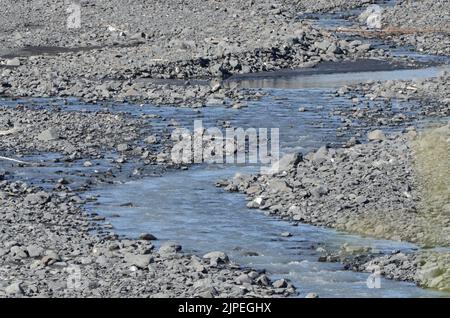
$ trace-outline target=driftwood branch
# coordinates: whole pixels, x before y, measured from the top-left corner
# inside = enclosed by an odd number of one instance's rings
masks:
[[[446,34],[450,34],[450,29],[446,28],[421,28],[423,29],[415,28],[388,27],[383,29],[377,30],[370,30],[359,28],[349,28],[339,27],[333,30],[336,32],[347,33],[356,33],[360,34],[364,36],[382,36],[401,35],[416,34],[437,33]]]
[[[9,161],[17,163],[26,165],[30,165],[34,163],[27,162],[20,160],[8,157],[2,156],[0,156],[0,160]],[[0,131],[0,136],[5,136],[17,133],[17,132],[21,131],[21,129],[17,127],[15,127],[13,128],[8,130]]]
[[[0,131],[0,136],[3,136],[13,134],[19,131],[19,129],[15,127],[16,128],[8,129],[10,130]]]
[[[1,156],[0,155],[0,160],[4,160],[13,162],[23,164],[33,164],[28,162],[27,162],[12,158]]]

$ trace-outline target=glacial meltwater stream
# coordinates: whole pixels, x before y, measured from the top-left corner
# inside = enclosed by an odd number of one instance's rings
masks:
[[[341,264],[318,262],[317,247],[337,248],[344,243],[361,246],[369,246],[381,251],[401,250],[407,252],[417,248],[411,244],[371,239],[342,233],[329,229],[301,224],[297,226],[266,216],[262,211],[246,209],[245,196],[234,193],[228,193],[214,184],[219,179],[231,177],[236,173],[254,172],[258,168],[250,166],[220,165],[197,165],[189,169],[169,172],[160,177],[153,177],[107,186],[88,193],[98,196],[98,201],[90,205],[90,209],[107,217],[118,234],[135,237],[144,232],[152,233],[159,239],[156,244],[166,241],[175,241],[183,246],[184,251],[201,255],[207,252],[217,250],[224,251],[238,264],[259,269],[265,268],[272,277],[285,277],[293,282],[302,296],[309,292],[316,292],[322,297],[410,297],[449,296],[440,292],[422,289],[410,283],[382,280],[380,289],[369,289],[366,284],[369,273],[358,273],[344,270]],[[202,119],[205,127],[214,126],[225,120],[230,122],[233,127],[280,127],[280,149],[286,153],[294,151],[306,152],[326,143],[336,145],[348,139],[345,134],[337,135],[338,119],[329,114],[330,110],[337,107],[352,107],[351,101],[344,98],[335,98],[332,87],[376,78],[386,80],[406,76],[410,78],[436,75],[442,68],[430,68],[423,70],[391,71],[380,74],[371,72],[354,74],[348,73],[298,77],[278,78],[276,82],[256,82],[246,81],[241,84],[247,87],[263,86],[269,93],[268,97],[250,103],[248,108],[238,110],[210,107],[199,110],[147,106],[141,108],[121,106],[120,110],[138,114],[143,113],[161,114],[178,122],[180,126],[192,129],[193,119]],[[357,126],[362,136],[371,127]],[[292,232],[292,237],[283,237],[279,234],[286,231]],[[394,130],[404,128],[399,126],[383,128]],[[300,106],[306,108],[305,112],[297,111]],[[121,215],[113,219],[111,215]],[[413,123],[419,125],[426,123]]]
[[[317,248],[337,249],[344,243],[361,246],[370,246],[379,251],[401,250],[407,252],[418,248],[414,245],[405,243],[370,239],[343,233],[330,229],[301,224],[296,226],[266,215],[261,211],[247,209],[245,197],[241,194],[229,193],[215,186],[217,180],[231,177],[235,174],[257,172],[259,167],[230,165],[197,165],[185,170],[168,171],[160,176],[129,180],[124,183],[105,185],[88,191],[86,197],[97,196],[97,201],[88,203],[88,209],[105,216],[119,235],[134,237],[145,232],[154,234],[159,240],[155,242],[174,241],[182,245],[185,252],[201,255],[216,250],[226,252],[232,260],[244,266],[267,270],[273,278],[282,277],[290,279],[298,289],[300,298],[310,292],[314,292],[323,297],[410,297],[449,296],[448,294],[422,289],[410,283],[382,280],[380,289],[369,289],[365,283],[370,273],[358,273],[345,270],[341,264],[319,262]],[[138,116],[146,114],[159,115],[168,120],[152,122],[154,129],[167,130],[168,123],[192,129],[194,120],[202,120],[204,127],[220,126],[227,121],[232,127],[253,128],[279,128],[281,153],[299,151],[305,153],[326,144],[336,146],[359,133],[362,141],[368,130],[374,129],[361,122],[353,121],[349,130],[336,132],[340,125],[340,117],[332,115],[332,110],[356,107],[349,98],[335,97],[335,88],[348,84],[376,79],[383,80],[423,78],[435,76],[443,70],[448,70],[448,65],[415,70],[367,71],[308,75],[292,73],[270,77],[245,78],[237,83],[243,87],[264,89],[267,94],[261,100],[249,102],[247,108],[235,109],[220,107],[206,107],[201,109],[128,105],[124,104],[102,105],[86,105],[75,102],[63,106],[57,101],[53,104],[68,111],[77,110],[95,111],[107,106],[111,111],[126,112]],[[46,179],[61,177],[60,173],[71,169],[81,173],[107,169],[109,160],[117,155],[112,153],[106,155],[106,160],[94,160],[94,167],[84,167],[80,162],[67,167],[60,163],[38,168],[27,167],[11,172],[22,180],[46,186]],[[398,101],[393,111],[407,112],[410,101]],[[51,109],[52,104],[45,100],[35,100],[30,104]],[[12,106],[21,103],[29,105],[29,101],[11,101],[3,100],[3,104]],[[391,127],[383,126],[384,130],[396,131],[405,128],[400,125]],[[428,121],[417,121],[406,125],[426,126]],[[293,237],[281,237],[281,232],[292,232]],[[74,187],[78,180],[71,176]],[[299,112],[301,106],[305,111]]]
[[[211,251],[222,251],[228,254],[231,260],[247,268],[266,269],[271,278],[286,278],[292,280],[301,298],[311,291],[322,297],[449,297],[449,294],[420,288],[411,283],[382,279],[380,288],[368,288],[366,281],[370,274],[345,270],[341,264],[320,262],[317,248],[338,249],[344,243],[372,248],[387,253],[395,249],[409,253],[419,248],[412,244],[361,237],[325,228],[302,224],[295,225],[266,215],[262,211],[246,208],[245,195],[228,192],[215,186],[217,180],[232,177],[237,173],[255,173],[259,167],[248,165],[202,165],[193,165],[187,170],[169,170],[160,176],[137,178],[121,183],[102,185],[85,193],[85,197],[96,197],[97,201],[89,201],[86,206],[90,211],[103,215],[113,226],[114,232],[122,236],[136,238],[142,233],[151,233],[157,237],[156,246],[170,240],[182,245],[184,252],[202,255]],[[397,80],[434,77],[444,70],[449,70],[449,65],[418,69],[394,69],[379,59],[360,64],[330,63],[330,68],[316,73],[317,68],[238,77],[227,82],[242,88],[261,89],[268,93],[261,100],[248,102],[247,108],[235,109],[221,107],[190,108],[143,106],[111,103],[88,105],[74,101],[64,106],[58,101],[50,103],[46,100],[2,100],[3,105],[29,104],[50,109],[54,106],[68,111],[75,110],[97,111],[106,106],[110,111],[125,112],[138,116],[146,114],[159,115],[168,121],[154,121],[153,128],[163,130],[171,129],[168,124],[192,129],[194,120],[202,120],[204,127],[223,127],[225,123],[231,127],[254,128],[279,128],[281,153],[290,153],[296,151],[305,153],[324,145],[337,146],[358,134],[363,141],[368,131],[375,129],[353,119],[350,129],[339,131],[341,118],[332,114],[332,110],[356,107],[349,98],[336,97],[334,91],[341,86],[373,80]],[[10,172],[21,180],[43,186],[53,187],[56,180],[69,170],[76,171],[71,177],[73,187],[83,183],[96,170],[107,170],[118,154],[109,152],[104,159],[93,160],[93,167],[85,167],[81,161],[66,165],[62,162],[53,162],[51,156],[30,157],[23,160],[52,162],[41,167],[27,166]],[[361,11],[353,10],[344,14],[298,16],[299,19],[309,19],[332,30],[340,26],[350,27],[353,23],[345,18]],[[405,54],[419,61],[448,63],[448,58],[439,58],[391,49],[393,55]],[[411,125],[422,126],[429,124],[429,119],[392,127],[384,126],[384,131],[397,131]],[[393,102],[394,113],[408,112],[410,101]],[[124,164],[122,173],[132,175],[132,168]],[[384,47],[382,41],[372,40],[373,46]],[[291,237],[280,236],[283,231],[292,233]],[[0,168],[8,163],[0,162]],[[393,1],[386,1],[387,6]]]

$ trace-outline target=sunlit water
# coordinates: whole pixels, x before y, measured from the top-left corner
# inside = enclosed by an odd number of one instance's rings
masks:
[[[259,78],[252,78],[248,80],[243,80],[239,82],[239,86],[243,88],[270,88],[291,89],[326,88],[338,88],[344,85],[351,85],[368,81],[391,80],[397,80],[420,79],[438,76],[441,72],[450,70],[449,65],[431,67],[420,69],[408,69],[392,71],[353,72],[330,74],[304,75],[289,71],[289,75],[283,76],[270,76],[269,73],[267,77]]]

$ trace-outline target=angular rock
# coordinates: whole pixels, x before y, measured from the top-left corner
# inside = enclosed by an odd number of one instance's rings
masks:
[[[291,153],[293,154],[288,154],[284,156],[277,162],[272,165],[268,172],[270,174],[275,174],[280,173],[284,171],[288,171],[293,168],[300,162],[301,162],[303,158],[301,153]]]
[[[46,192],[45,191],[41,191],[39,192],[30,194],[26,196],[24,201],[25,203],[33,205],[38,204],[43,204],[47,203],[50,199],[50,195]]]
[[[60,136],[58,132],[55,128],[49,128],[49,129],[42,131],[37,137],[38,140],[46,142],[56,140],[60,138]]]
[[[162,254],[173,254],[181,251],[182,249],[181,245],[174,243],[167,242],[169,243],[164,243],[159,249],[159,253]]]
[[[242,274],[236,278],[236,283],[240,285],[247,284],[252,284],[253,282],[252,278],[248,275],[246,274]]]
[[[381,130],[375,130],[368,133],[368,140],[371,141],[381,141],[386,139],[386,137],[383,131]]]
[[[7,59],[6,61],[6,65],[9,66],[20,66],[21,64],[19,58],[15,57],[17,58]]]
[[[5,288],[5,293],[8,295],[21,295],[23,294],[23,290],[21,284],[22,283],[16,282],[11,284]]]
[[[147,268],[149,264],[153,261],[153,257],[152,256],[147,254],[145,255],[137,255],[129,253],[124,255],[124,259],[127,264],[136,266],[138,268],[143,269]]]
[[[204,255],[203,258],[210,261],[211,265],[225,264],[229,262],[229,258],[228,257],[225,253],[218,251],[213,251],[215,252],[210,252]]]
[[[287,281],[284,279],[281,279],[274,281],[272,284],[273,287],[276,288],[286,288],[288,285]]]
[[[124,143],[121,143],[123,144],[119,144],[117,147],[117,149],[119,152],[123,152],[129,150],[129,145]]]

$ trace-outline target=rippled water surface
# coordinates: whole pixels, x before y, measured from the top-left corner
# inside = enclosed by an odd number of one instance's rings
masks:
[[[214,186],[218,179],[232,176],[236,173],[247,173],[256,171],[257,167],[245,166],[202,165],[183,171],[172,172],[160,177],[153,177],[95,190],[91,193],[98,196],[98,202],[92,205],[91,209],[106,216],[121,215],[110,219],[117,233],[134,237],[144,232],[152,233],[159,238],[159,242],[170,240],[180,243],[186,251],[201,255],[212,250],[220,250],[229,254],[233,260],[244,266],[267,269],[272,276],[290,278],[303,294],[314,291],[323,297],[414,297],[447,296],[434,291],[421,289],[409,283],[383,280],[381,289],[370,289],[365,285],[369,274],[345,271],[340,264],[318,262],[317,246],[337,248],[344,243],[367,246],[387,252],[397,249],[407,252],[417,248],[411,244],[378,240],[345,234],[328,229],[306,225],[293,226],[287,222],[274,219],[257,210],[247,210],[245,196],[228,192]],[[313,83],[323,83],[306,85],[297,83],[298,78],[283,79],[288,84],[281,89],[268,89],[271,97],[249,104],[248,108],[237,110],[218,108],[207,108],[199,111],[190,109],[144,108],[140,111],[172,116],[183,126],[191,126],[193,119],[203,118],[205,126],[216,125],[217,121],[228,120],[236,127],[280,127],[282,152],[300,151],[306,152],[325,143],[338,144],[345,140],[346,136],[337,135],[338,119],[328,115],[331,107],[350,107],[350,101],[342,98],[335,98],[331,91],[335,82],[346,78],[350,81],[373,77],[371,73],[358,75],[344,74],[324,75],[314,78]],[[428,76],[437,74],[435,69],[409,71],[408,76]],[[381,74],[379,79],[389,79],[403,75],[403,70]],[[290,231],[294,236],[286,238],[279,234]],[[297,112],[298,107],[305,107],[307,112]]]
[[[210,168],[199,167],[186,171],[181,171],[157,178],[146,179],[96,191],[95,194],[100,195],[100,206],[92,208],[106,216],[119,213],[120,217],[111,219],[118,233],[134,237],[143,232],[151,232],[162,241],[174,241],[181,243],[186,251],[201,255],[212,250],[225,251],[235,261],[242,265],[267,269],[274,277],[285,277],[291,279],[303,296],[307,292],[316,292],[322,297],[417,297],[439,295],[439,293],[421,289],[411,284],[386,280],[382,280],[382,289],[370,289],[365,285],[369,274],[345,271],[340,264],[318,262],[319,253],[315,249],[320,246],[337,247],[344,243],[368,246],[388,252],[394,249],[410,250],[415,247],[409,244],[367,239],[356,236],[342,234],[333,230],[305,225],[294,226],[265,215],[260,211],[246,209],[244,196],[228,192],[214,186],[214,181],[225,176],[231,176],[243,168],[217,167]],[[279,235],[287,230],[294,235],[286,239]],[[133,207],[124,207],[119,205],[132,201]]]

